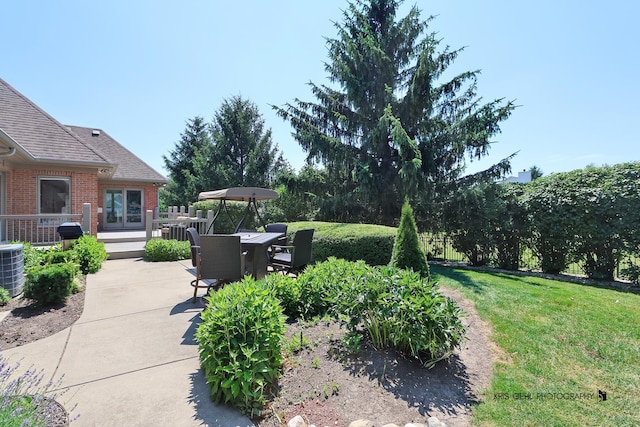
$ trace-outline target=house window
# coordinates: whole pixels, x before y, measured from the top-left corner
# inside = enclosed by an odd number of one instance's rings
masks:
[[[71,195],[70,186],[70,178],[62,177],[40,177],[38,185],[39,197],[39,214],[67,214],[71,213],[71,208],[70,199]]]

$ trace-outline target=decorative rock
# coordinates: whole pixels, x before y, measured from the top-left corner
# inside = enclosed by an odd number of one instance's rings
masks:
[[[302,416],[298,415],[288,421],[287,426],[290,427],[307,427],[307,425]]]
[[[430,417],[427,421],[427,425],[420,423],[408,423],[403,426],[405,427],[448,427],[445,423],[440,421],[435,417]],[[287,427],[316,427],[314,424],[307,425],[302,416],[298,415],[293,418],[287,423]],[[372,427],[372,423],[368,420],[364,419],[360,419],[350,423],[348,427]],[[383,427],[398,427],[398,425],[393,423],[389,423],[382,426]]]

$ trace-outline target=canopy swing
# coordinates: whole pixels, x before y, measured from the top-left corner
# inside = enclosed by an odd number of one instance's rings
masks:
[[[266,225],[259,213],[257,208],[256,201],[269,200],[277,199],[279,196],[277,192],[270,189],[254,187],[236,187],[199,193],[199,200],[221,200],[212,222],[207,230],[207,234],[209,234],[222,210],[226,212],[228,217],[233,221],[225,201],[244,201],[248,202],[243,216],[235,228],[234,233],[237,233],[241,228],[250,211],[252,206],[262,226],[266,228]]]

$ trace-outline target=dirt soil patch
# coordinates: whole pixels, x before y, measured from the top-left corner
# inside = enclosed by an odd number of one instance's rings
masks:
[[[259,427],[280,427],[299,414],[310,424],[321,426],[348,426],[353,420],[366,419],[376,426],[392,423],[402,425],[412,422],[426,423],[427,417],[434,416],[451,427],[471,425],[471,407],[481,399],[483,390],[489,387],[495,358],[490,339],[490,329],[478,316],[473,304],[456,291],[441,289],[443,293],[455,299],[468,316],[463,320],[468,329],[467,339],[457,353],[430,369],[424,369],[418,361],[406,359],[392,350],[378,350],[365,342],[358,354],[349,353],[341,341],[345,333],[336,323],[320,322],[313,324],[296,323],[288,325],[287,339],[300,341],[301,333],[306,347],[287,358],[283,376],[278,383],[277,396],[270,403],[263,419],[257,421]]]
[[[32,301],[18,297],[14,298],[7,304],[0,307],[0,313],[7,310],[9,314],[0,322],[0,350],[12,348],[30,343],[52,335],[69,327],[74,324],[83,312],[85,295],[84,288],[85,278],[81,277],[82,290],[68,297],[64,303],[45,307],[37,307]]]

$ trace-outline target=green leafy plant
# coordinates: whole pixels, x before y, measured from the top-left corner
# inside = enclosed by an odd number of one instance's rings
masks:
[[[74,259],[79,263],[82,274],[93,274],[100,270],[104,261],[106,260],[108,255],[106,251],[104,243],[98,241],[96,237],[89,235],[83,235],[72,244],[71,249],[76,255]]]
[[[145,244],[145,258],[150,261],[153,262],[176,261],[191,258],[190,243],[187,241],[168,240],[160,239],[152,239]]]
[[[0,353],[0,425],[4,427],[46,427],[52,425],[55,415],[52,410],[52,402],[61,395],[54,391],[61,383],[43,383],[44,372],[30,368],[18,376],[20,364],[10,365],[4,356]]]
[[[437,285],[429,281],[413,271],[391,267],[373,267],[362,271],[362,276],[350,278],[344,282],[340,293],[335,299],[333,311],[342,315],[348,331],[353,335],[361,324],[367,332],[373,345],[379,348],[392,347],[409,356],[419,358],[427,367],[446,357],[461,343],[465,336],[465,328],[461,321],[463,313],[454,301],[437,292]]]
[[[309,348],[310,344],[307,338],[304,336],[302,330],[299,334],[294,334],[291,339],[287,341],[284,347],[284,352],[288,355],[294,354],[299,352],[305,348]]]
[[[314,357],[311,363],[311,366],[316,369],[319,369],[321,364],[319,359],[316,355],[316,357]]]
[[[27,272],[24,288],[24,297],[32,300],[38,305],[44,306],[55,304],[62,302],[75,291],[75,278],[79,271],[78,265],[73,263],[58,263],[32,267]]]
[[[310,319],[317,316],[321,317],[330,311],[337,299],[341,297],[345,283],[361,280],[372,267],[368,266],[364,261],[353,262],[331,257],[328,260],[309,267],[306,269],[304,274],[298,276],[298,280],[300,288],[300,311],[305,319]]]
[[[284,310],[284,314],[290,318],[296,319],[302,316],[301,291],[301,282],[287,275],[277,274],[269,274],[263,279],[265,286],[270,287],[280,302]]]
[[[322,393],[324,398],[327,399],[333,395],[338,395],[339,391],[339,384],[335,382],[330,382],[332,383],[327,384],[323,387],[323,391]]]
[[[258,415],[265,405],[267,391],[280,375],[283,358],[281,351],[281,344],[284,338],[284,316],[279,302],[270,288],[247,277],[243,281],[227,285],[207,298],[208,306],[202,313],[202,322],[196,332],[201,364],[209,386],[211,398],[216,402],[231,404],[251,416]]]
[[[407,199],[402,208],[401,218],[394,244],[390,265],[400,268],[411,269],[417,272],[423,277],[429,277],[429,268],[426,260],[426,256],[421,246],[418,236],[418,232],[413,215],[413,211]]]
[[[54,246],[44,252],[44,256],[43,258],[44,264],[76,263],[77,259],[77,254],[71,250],[63,251],[61,246]]]
[[[32,267],[38,265],[44,264],[47,250],[41,249],[34,247],[30,242],[25,242],[15,241],[14,243],[21,244],[23,247],[23,255],[24,265],[25,271]]]
[[[1,287],[0,288],[0,305],[6,305],[10,300],[11,302],[11,297],[9,293],[5,288]]]

